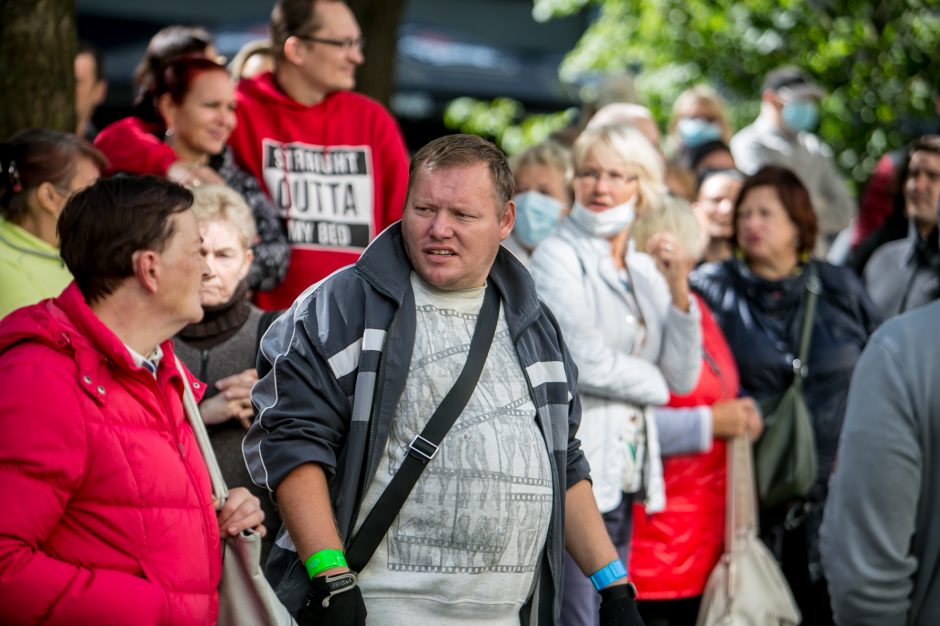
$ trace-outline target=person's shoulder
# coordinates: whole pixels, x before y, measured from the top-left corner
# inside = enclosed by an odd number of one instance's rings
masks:
[[[327,101],[331,106],[331,108],[339,108],[382,119],[392,119],[391,113],[379,102],[366,95],[351,91],[336,91],[327,97]]]
[[[936,355],[940,350],[940,333],[935,332],[940,323],[940,299],[931,303],[892,318],[880,325],[869,341],[878,344],[890,355],[899,361],[904,360],[921,365],[933,363]]]
[[[880,246],[873,252],[865,268],[865,275],[868,276],[870,272],[874,272],[900,266],[911,250],[911,244],[910,240],[905,238],[900,240],[891,241]]]

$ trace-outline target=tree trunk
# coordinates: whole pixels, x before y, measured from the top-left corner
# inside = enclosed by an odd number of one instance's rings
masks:
[[[357,90],[377,100],[387,106],[394,87],[394,69],[397,41],[397,30],[406,0],[348,0],[348,4],[358,19],[366,45],[364,52],[366,61],[357,71]]]
[[[6,139],[19,130],[36,127],[49,128],[72,133],[75,129],[74,60],[77,44],[75,21],[75,0],[0,0],[0,95],[0,139]]]

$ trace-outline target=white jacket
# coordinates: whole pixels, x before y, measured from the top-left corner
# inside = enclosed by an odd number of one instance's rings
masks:
[[[636,295],[636,301],[612,261],[609,241],[592,236],[567,217],[553,235],[541,242],[532,257],[530,268],[540,296],[554,313],[579,372],[578,383],[582,404],[582,418],[578,436],[591,467],[595,499],[601,512],[611,511],[621,503],[623,490],[634,490],[641,471],[645,479],[648,511],[660,510],[665,503],[655,421],[645,407],[667,403],[670,391],[687,394],[697,382],[701,364],[700,314],[693,298],[688,313],[675,309],[667,284],[649,255],[631,250],[626,257],[630,287]],[[639,317],[634,302],[638,303],[645,326],[645,337],[638,346]],[[643,431],[649,450],[643,454]],[[630,450],[639,442],[641,450]],[[638,459],[637,467],[633,467],[633,457]]]

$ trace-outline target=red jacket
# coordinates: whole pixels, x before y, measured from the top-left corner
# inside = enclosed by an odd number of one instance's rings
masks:
[[[393,117],[378,103],[362,95],[346,91],[333,92],[317,105],[306,106],[288,97],[275,83],[273,73],[239,81],[236,110],[237,125],[228,141],[240,166],[257,178],[284,220],[292,251],[287,276],[277,288],[257,294],[256,303],[264,309],[286,309],[303,290],[339,268],[354,263],[372,238],[402,216],[408,177],[408,159],[401,133]],[[177,158],[172,149],[148,132],[148,126],[136,118],[125,119],[102,130],[94,143],[108,155],[112,171],[162,175]]]
[[[164,354],[156,380],[147,370],[136,368],[123,343],[92,313],[73,282],[59,297],[13,312],[0,323],[0,483],[4,488],[4,510],[0,518],[0,624],[211,625],[216,624],[221,558],[219,531],[206,468],[182,407],[182,380],[175,367],[171,340],[161,344]],[[193,380],[194,393],[201,395],[202,385]]]
[[[726,482],[726,456],[724,440],[714,440],[711,450],[705,453],[675,456],[663,459],[666,499],[666,510],[648,516],[641,506],[635,506],[633,516],[634,523],[629,569],[631,580],[636,583],[640,600],[662,600],[701,596],[708,577],[723,552]],[[703,351],[706,356],[697,385],[690,394],[680,396],[672,395],[668,407],[710,406],[721,400],[734,399],[738,395],[739,379],[735,361],[723,335],[712,314],[702,299],[695,295],[702,313]]]

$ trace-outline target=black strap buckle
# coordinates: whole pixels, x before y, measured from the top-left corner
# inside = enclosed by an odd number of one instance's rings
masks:
[[[409,445],[409,454],[418,460],[425,464],[429,463],[436,455],[440,447],[420,435],[416,435]]]

